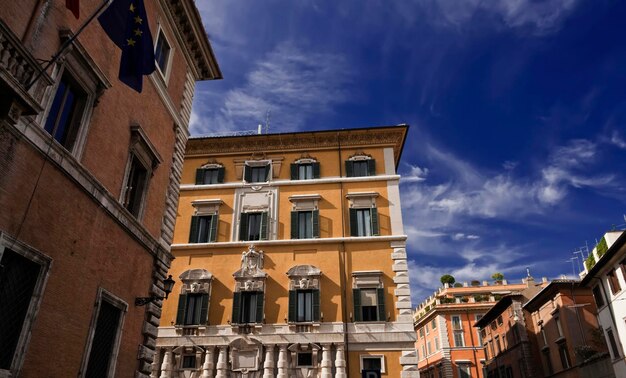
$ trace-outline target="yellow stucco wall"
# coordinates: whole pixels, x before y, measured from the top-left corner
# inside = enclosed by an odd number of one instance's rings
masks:
[[[383,377],[396,378],[400,377],[400,372],[402,371],[402,367],[400,363],[401,352],[382,350],[384,351],[369,350],[367,351],[352,351],[348,353],[349,372],[350,370],[349,378],[361,378],[360,362],[361,356],[378,356],[383,355],[385,360],[385,373],[382,374]]]

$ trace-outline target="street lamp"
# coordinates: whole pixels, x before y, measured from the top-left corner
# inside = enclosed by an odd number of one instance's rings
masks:
[[[143,306],[156,300],[162,300],[168,298],[169,293],[171,293],[175,282],[172,278],[172,275],[169,275],[163,282],[163,289],[165,293],[165,297],[155,296],[157,295],[152,295],[149,297],[139,297],[135,298],[135,306]]]

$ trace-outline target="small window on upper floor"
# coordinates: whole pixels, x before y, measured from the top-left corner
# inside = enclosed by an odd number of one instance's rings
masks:
[[[200,215],[192,216],[190,231],[189,243],[200,243],[215,242],[217,239],[217,228],[219,220],[217,214],[212,215]]]
[[[291,180],[303,180],[316,179],[320,177],[320,164],[315,159],[311,158],[302,158],[291,164]]]
[[[371,192],[362,192],[358,193],[348,193],[346,196],[350,202],[349,206],[350,236],[376,236],[380,234],[379,229],[378,211],[376,205],[376,198],[379,193]]]
[[[87,100],[87,95],[67,71],[61,78],[58,84],[56,92],[47,117],[44,129],[58,142],[66,149],[71,152],[78,137]]]
[[[598,309],[599,309],[605,305],[603,294],[599,285],[596,285],[592,290],[595,302]]]
[[[208,164],[201,167],[196,170],[196,176],[195,185],[204,185],[224,183],[225,168],[218,164]]]
[[[211,273],[203,269],[192,269],[184,272],[179,276],[182,282],[181,292],[179,298],[176,320],[176,326],[195,326],[207,324],[211,285],[213,277]]]
[[[268,240],[268,223],[269,219],[268,212],[251,212],[249,213],[242,213],[240,217],[240,230],[239,241]]]
[[[378,271],[365,271],[361,272],[352,272],[354,278],[353,293],[354,317],[355,322],[365,321],[366,322],[381,321],[386,321],[387,317],[385,307],[385,290],[382,284],[382,272]]]
[[[271,170],[269,162],[264,162],[266,163],[245,165],[244,170],[244,180],[248,183],[259,183],[268,182],[270,178],[270,172]]]
[[[616,274],[616,269],[615,269],[610,272],[607,275],[611,291],[614,295],[621,291],[621,286],[619,282],[619,280]]]
[[[376,174],[376,165],[375,159],[368,155],[362,154],[358,154],[351,157],[345,162],[346,174],[347,177],[352,177],[375,176]]]
[[[172,51],[170,44],[164,34],[163,30],[159,30],[155,48],[155,59],[158,68],[163,77],[166,78],[168,74],[169,64],[170,66],[171,49]]]

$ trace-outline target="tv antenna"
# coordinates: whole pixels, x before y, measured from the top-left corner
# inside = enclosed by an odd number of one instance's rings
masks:
[[[270,121],[271,111],[269,108],[266,112],[265,127],[265,133],[267,134],[269,133]]]

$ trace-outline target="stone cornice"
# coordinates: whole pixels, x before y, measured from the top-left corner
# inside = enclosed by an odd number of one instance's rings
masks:
[[[356,147],[383,146],[393,146],[396,165],[398,165],[405,139],[408,132],[408,125],[322,131],[235,136],[191,138],[187,144],[186,157],[244,153],[248,154],[256,152],[317,150],[332,148]]]
[[[188,62],[196,80],[206,80],[221,79],[222,75],[205,30],[198,10],[193,0],[160,0],[162,6],[171,18],[176,29],[178,39],[182,46],[184,55]]]

